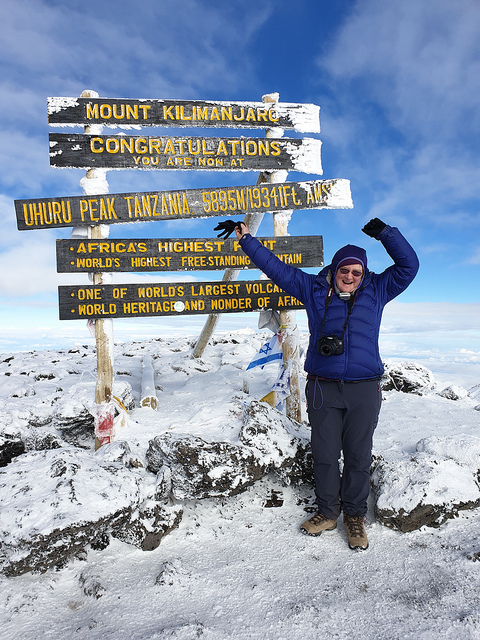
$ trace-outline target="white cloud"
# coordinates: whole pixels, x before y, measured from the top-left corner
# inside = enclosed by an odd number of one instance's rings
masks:
[[[39,238],[24,241],[0,254],[0,271],[2,275],[0,283],[0,295],[11,297],[25,297],[53,290],[56,276],[55,259],[55,247],[51,240],[47,242]]]
[[[112,97],[129,97],[132,91],[135,97],[195,97],[200,90],[234,90],[239,77],[245,81],[252,70],[245,53],[251,39],[273,10],[270,2],[255,6],[255,11],[248,10],[250,4],[245,1],[225,6],[219,11],[215,4],[194,0],[133,3],[122,0],[104,0],[100,2],[81,2],[55,3],[38,0],[5,0],[2,7],[3,61],[11,65],[13,71],[27,71],[33,87],[46,89],[48,83],[58,91],[64,85],[71,91],[76,84],[77,92],[89,87]],[[112,95],[116,90],[122,91],[123,95]]]
[[[361,79],[372,98],[385,109],[392,123],[406,135],[425,136],[436,135],[443,140],[456,135],[459,125],[478,130],[478,119],[473,118],[480,93],[480,42],[478,36],[480,29],[480,4],[471,0],[458,0],[454,3],[444,0],[405,0],[399,4],[380,0],[364,0],[355,4],[355,10],[346,21],[332,51],[320,64],[336,77],[347,79]]]
[[[358,0],[317,62],[323,83],[328,84],[331,103],[322,107],[323,138],[339,151],[346,175],[351,181],[354,202],[358,208],[369,207],[363,218],[378,217],[405,230],[423,255],[422,269],[425,274],[430,266],[430,247],[443,245],[444,267],[464,261],[466,256],[474,256],[480,221],[475,205],[480,199],[478,140],[480,121],[476,112],[480,99],[480,5],[477,1],[463,0],[453,3],[442,0],[407,0],[395,3],[378,0]],[[335,111],[327,118],[328,109]]]
[[[439,303],[406,303],[394,301],[386,306],[382,324],[382,332],[386,334],[401,333],[428,333],[440,331],[444,333],[461,332],[477,332],[480,325],[480,303],[472,302],[465,302],[453,303],[449,302]],[[478,342],[480,338],[477,334],[476,341]]]

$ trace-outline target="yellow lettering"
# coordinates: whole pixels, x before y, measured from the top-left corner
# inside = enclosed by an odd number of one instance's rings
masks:
[[[100,114],[101,118],[106,119],[107,119],[111,118],[112,114],[112,109],[111,105],[107,104],[103,104],[101,105],[100,106]]]
[[[208,107],[206,106],[202,108],[198,106],[197,105],[196,112],[196,119],[199,120],[208,120]]]
[[[104,149],[103,144],[103,139],[98,137],[97,137],[90,139],[90,149],[92,153],[103,153]],[[96,145],[101,145],[99,146]]]
[[[163,116],[166,121],[169,117],[169,119],[174,120],[175,119],[173,113],[172,115],[173,105],[172,105],[169,107],[163,106]]]
[[[222,140],[220,140],[217,151],[217,155],[221,153],[225,155],[228,155],[227,148],[226,150],[225,142]]]
[[[135,152],[141,154],[147,153],[148,150],[147,141],[145,138],[141,137],[139,138],[135,138]]]
[[[186,116],[184,112],[184,105],[181,105],[180,108],[181,119],[184,120],[192,120],[192,116]]]
[[[147,113],[148,109],[152,109],[150,105],[139,105],[139,107],[143,112],[143,119],[147,121],[148,117]]]
[[[119,139],[115,138],[108,138],[106,141],[106,149],[108,153],[116,153],[119,151],[120,147]]]
[[[120,151],[121,153],[125,153],[126,151],[132,154],[134,153],[134,142],[132,138],[128,139],[123,137],[120,140]]]
[[[204,139],[202,139],[202,151],[203,155],[214,155],[215,152],[212,149],[210,152],[207,148],[206,140]]]
[[[244,120],[245,116],[245,111],[244,107],[241,107],[240,112],[240,116],[234,115],[234,119],[237,121],[241,121]]]
[[[271,152],[273,156],[277,156],[281,154],[281,150],[279,142],[272,141],[270,144],[271,150],[272,148],[272,152]]]
[[[125,105],[122,103],[120,106],[121,108],[120,112],[118,112],[118,106],[120,105],[115,104],[113,106],[113,115],[115,119],[123,119],[125,116]]]
[[[142,196],[142,202],[143,216],[146,217],[146,216],[151,217],[152,215],[150,200],[149,196]]]
[[[131,105],[127,104],[126,107],[126,115],[127,119],[134,118],[132,119],[138,120],[138,105]]]
[[[234,120],[233,119],[233,111],[232,107],[226,107],[222,106],[221,109],[221,116],[222,120],[226,120],[227,119],[230,121]]]
[[[99,109],[98,104],[94,104],[88,103],[86,106],[86,118],[89,119],[98,119],[99,117]]]
[[[165,146],[164,154],[171,153],[171,154],[175,154],[176,152],[173,143],[171,139],[168,139]]]

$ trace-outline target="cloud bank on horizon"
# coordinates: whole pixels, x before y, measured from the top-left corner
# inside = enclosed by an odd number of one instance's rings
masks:
[[[146,1],[134,6],[122,0],[106,0],[62,3],[56,0],[5,0],[3,7],[1,96],[0,195],[0,249],[2,324],[13,329],[25,320],[54,327],[57,323],[56,285],[76,283],[69,276],[55,274],[55,238],[69,238],[69,230],[17,231],[13,199],[80,195],[81,169],[56,170],[49,167],[46,98],[50,96],[78,96],[86,88],[106,97],[260,101],[263,94],[278,90],[281,101],[321,105],[321,130],[322,150],[323,178],[339,177],[351,180],[354,210],[295,212],[288,228],[292,235],[323,234],[326,261],[342,243],[359,244],[367,249],[370,268],[378,272],[390,264],[382,247],[359,231],[375,215],[400,228],[420,254],[421,270],[412,286],[401,296],[401,303],[411,303],[421,321],[428,322],[417,303],[471,304],[474,314],[480,301],[472,275],[480,261],[480,162],[478,153],[480,84],[480,4],[471,0],[386,3],[379,0],[297,0],[294,12],[288,0],[269,1],[254,6],[247,0],[226,5],[220,1],[186,0]],[[255,183],[255,173],[108,171],[110,193]],[[197,219],[139,225],[117,225],[110,235],[125,237],[213,237],[213,220]],[[271,235],[271,223],[266,217],[258,233]],[[291,172],[289,180],[319,178]],[[403,305],[398,330],[409,314]],[[211,279],[221,279],[222,272],[210,272]],[[458,313],[459,329],[467,321]]]

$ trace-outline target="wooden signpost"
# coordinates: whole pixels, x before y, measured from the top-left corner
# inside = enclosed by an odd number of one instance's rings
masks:
[[[256,311],[264,309],[303,309],[302,303],[292,296],[286,293],[269,280],[256,280],[258,281],[218,282],[207,281],[203,282],[146,283],[108,285],[64,286],[58,287],[60,320],[139,317],[182,315],[191,315]]]
[[[319,106],[278,102],[278,94],[263,95],[262,102],[244,102],[110,99],[89,91],[78,98],[48,98],[48,122],[54,126],[84,126],[83,134],[49,133],[50,166],[88,169],[82,184],[85,195],[15,201],[18,230],[74,227],[71,240],[57,240],[57,271],[73,273],[90,272],[93,285],[59,287],[59,319],[83,319],[95,325],[97,352],[97,375],[96,402],[99,406],[99,424],[105,423],[110,434],[112,421],[113,339],[112,318],[209,314],[209,319],[193,352],[194,358],[203,349],[220,314],[271,309],[279,311],[285,334],[284,361],[298,359],[298,350],[290,339],[295,331],[292,310],[304,308],[301,303],[269,280],[235,281],[240,270],[255,268],[234,239],[205,238],[183,239],[152,238],[117,240],[107,238],[110,224],[218,216],[234,218],[242,215],[254,235],[265,212],[273,212],[275,237],[259,239],[284,262],[303,267],[323,266],[322,236],[288,237],[287,222],[293,210],[353,208],[349,181],[340,179],[285,182],[289,170],[321,175],[321,140],[310,138],[283,138],[283,129],[319,133]],[[227,187],[109,194],[106,180],[103,194],[100,186],[106,169],[169,170],[260,171],[256,186]],[[225,269],[223,281],[134,284],[110,284],[110,273],[132,271],[194,271]],[[158,136],[104,133],[105,128],[139,129],[154,126],[178,128],[228,128],[265,129],[265,137],[203,137],[179,134]],[[286,415],[301,420],[296,363],[291,372],[291,402]],[[148,380],[148,407],[155,395],[152,365],[144,361],[142,380]],[[109,440],[106,433],[100,444]]]
[[[353,208],[349,179],[331,179],[294,182],[273,183],[237,187],[140,192],[18,200],[14,201],[18,230],[26,230],[87,225],[111,224],[223,216],[235,217],[246,214],[296,210]]]
[[[68,240],[57,240],[57,273],[73,273],[103,271],[110,272],[130,272],[223,270],[227,268],[252,269],[256,268],[242,250],[237,240],[229,238],[161,239],[146,238],[115,240],[111,239],[93,240],[72,239]],[[323,244],[321,236],[286,236],[282,237],[259,238],[259,240],[284,262],[299,267],[318,267],[323,265]]]
[[[224,138],[183,136],[166,136],[96,135],[49,133],[50,153],[50,166],[60,168],[93,168],[157,170],[256,171],[271,170],[290,170],[321,175],[321,141],[313,138],[294,139]]]
[[[230,127],[237,128],[257,128],[278,127],[284,129],[293,129],[300,132],[319,132],[319,106],[311,104],[276,103],[268,105],[264,102],[195,101],[150,99],[139,100],[127,99],[53,97],[47,99],[48,122],[52,125],[65,125],[74,126],[98,124],[113,127],[124,125],[131,126],[191,127],[214,128]]]

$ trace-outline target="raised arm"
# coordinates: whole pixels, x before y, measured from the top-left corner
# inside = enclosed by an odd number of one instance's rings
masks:
[[[417,274],[419,267],[419,262],[415,251],[398,229],[390,226],[386,224],[377,218],[366,224],[362,231],[371,237],[380,241],[395,264],[386,269],[379,277],[379,282],[381,285],[387,302],[394,298],[407,288]]]

